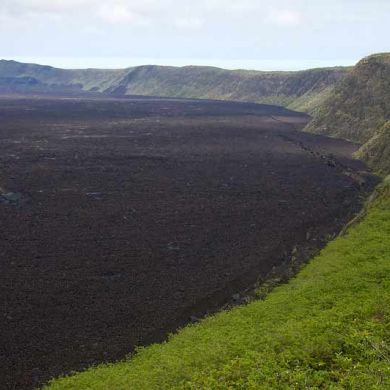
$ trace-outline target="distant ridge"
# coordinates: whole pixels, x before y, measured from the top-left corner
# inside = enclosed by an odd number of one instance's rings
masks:
[[[336,67],[290,72],[268,72],[244,70],[227,70],[214,67],[192,66],[179,67],[147,65],[124,69],[113,70],[95,69],[69,70],[40,65],[0,60],[0,91],[13,92],[71,92],[75,93],[84,92],[95,92],[114,95],[134,95],[199,98],[242,101],[280,105],[293,109],[310,113],[329,95],[335,84],[345,76],[351,68]]]
[[[32,93],[98,93],[117,96],[134,95],[229,100],[279,105],[290,109],[308,113],[314,117],[307,127],[308,131],[347,139],[364,144],[356,155],[365,160],[380,174],[390,173],[390,53],[379,53],[364,58],[354,67],[344,67],[322,68],[299,71],[269,72],[245,70],[227,70],[214,67],[194,66],[179,67],[147,65],[117,70],[91,69],[69,70],[40,65],[20,63],[15,61],[0,60],[0,92]]]

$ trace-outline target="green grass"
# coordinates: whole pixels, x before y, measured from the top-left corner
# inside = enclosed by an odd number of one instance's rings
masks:
[[[375,168],[376,172],[382,175],[386,175],[386,173],[390,172],[390,120],[387,120],[382,127],[379,128],[371,139],[365,144],[364,144],[356,154],[358,158],[365,160],[369,165]]]
[[[182,389],[390,389],[390,182],[378,188],[378,196],[367,208],[365,218],[358,224],[351,227],[346,235],[334,240],[287,284],[278,287],[262,301],[258,301],[209,317],[199,324],[187,326],[167,342],[140,349],[132,358],[116,364],[99,366],[77,375],[55,380],[47,386],[45,390],[86,389],[119,390]]]

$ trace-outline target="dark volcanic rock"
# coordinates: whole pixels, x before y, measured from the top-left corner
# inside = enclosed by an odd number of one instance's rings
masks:
[[[357,146],[347,142],[299,132],[308,120],[307,116],[278,107],[239,103],[186,100],[140,99],[2,99],[0,106],[0,186],[2,190],[0,210],[0,362],[1,389],[30,389],[51,378],[101,362],[121,359],[135,347],[164,339],[170,332],[231,302],[233,293],[239,303],[247,302],[245,289],[265,277],[277,266],[283,267],[307,245],[320,246],[360,208],[361,195],[373,185],[372,179],[356,186],[356,177],[365,166],[351,157]],[[336,163],[333,168],[326,163],[328,154]]]

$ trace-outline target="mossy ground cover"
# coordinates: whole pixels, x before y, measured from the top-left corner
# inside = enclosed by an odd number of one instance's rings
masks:
[[[367,208],[367,214],[363,221],[349,229],[347,234],[334,240],[293,279],[288,284],[278,287],[264,299],[209,317],[200,323],[186,327],[164,344],[157,344],[140,350],[127,360],[116,364],[97,366],[77,375],[55,380],[47,386],[46,390],[91,389],[95,390],[200,389],[390,389],[390,186],[388,182],[378,189],[379,196]]]

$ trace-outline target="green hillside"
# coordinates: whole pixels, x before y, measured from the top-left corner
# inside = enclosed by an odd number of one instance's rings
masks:
[[[343,78],[348,72],[350,68],[329,68],[317,69],[295,72],[267,72],[240,70],[227,70],[211,67],[188,66],[184,67],[155,66],[151,65],[119,70],[99,70],[95,69],[75,70],[67,70],[32,64],[24,64],[13,61],[0,61],[0,90],[23,92],[38,91],[91,91],[119,95],[136,95],[178,97],[245,101],[281,105],[300,111],[311,112],[328,96],[336,82]]]
[[[92,368],[83,373],[54,381],[44,389],[49,390],[89,390],[219,389],[386,389],[390,387],[390,179],[378,188],[375,199],[367,206],[365,220],[349,229],[347,234],[334,240],[293,279],[288,284],[278,287],[264,299],[213,316],[196,325],[187,326],[167,342],[142,349],[131,359],[115,364]]]
[[[314,112],[314,118],[306,129],[308,131],[347,139],[364,144],[357,155],[363,158],[375,169],[383,174],[390,172],[390,138],[389,134],[390,118],[390,53],[383,53],[370,56],[361,60],[349,74],[335,86],[323,103]]]
[[[77,91],[81,90],[85,91],[92,90],[103,90],[109,87],[114,80],[121,77],[125,70],[101,70],[97,69],[71,70],[60,69],[48,66],[21,63],[14,61],[10,61],[0,60],[0,90],[5,90],[21,92],[40,91],[52,91],[73,90]]]
[[[384,175],[390,172],[390,121],[386,121],[384,125],[378,128],[378,129],[368,142],[363,145],[357,153],[357,157],[358,157],[366,161],[369,165],[374,167],[379,174]]]
[[[321,96],[327,93],[330,88],[347,73],[347,69],[343,68],[318,69],[296,72],[263,72],[239,70],[232,71],[209,67],[197,67],[191,66],[179,68],[171,67],[144,66],[133,69],[117,84],[110,88],[108,92],[116,92],[128,94],[199,98],[244,101],[282,105],[287,107],[310,112],[314,106],[308,102],[317,99],[315,106],[322,101]]]

